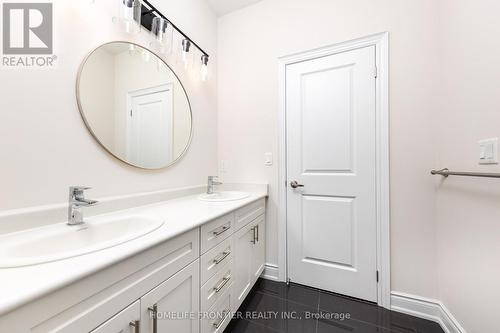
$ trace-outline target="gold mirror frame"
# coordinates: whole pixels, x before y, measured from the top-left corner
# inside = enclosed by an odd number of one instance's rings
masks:
[[[193,136],[193,115],[191,103],[185,87],[179,77],[175,72],[161,56],[152,50],[139,44],[128,41],[117,40],[115,41],[107,42],[96,47],[87,54],[80,65],[77,76],[76,83],[76,96],[79,112],[86,127],[92,136],[106,152],[118,160],[134,167],[145,170],[161,170],[169,167],[176,163],[185,156],[191,144]],[[86,117],[81,103],[80,86],[81,75],[88,60],[97,50],[107,45],[115,43],[121,43],[133,45],[149,51],[164,63],[173,74],[180,84],[186,97],[189,108],[190,118],[190,134],[186,146],[179,156],[167,165],[156,168],[147,168],[130,162],[121,158],[105,146],[100,140],[92,129]]]

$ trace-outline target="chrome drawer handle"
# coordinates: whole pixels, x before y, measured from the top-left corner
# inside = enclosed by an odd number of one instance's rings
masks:
[[[231,227],[226,225],[222,227],[220,231],[213,231],[213,235],[216,236],[218,236],[222,234],[228,230],[231,229],[229,228]]]
[[[255,226],[251,228],[252,234],[252,238],[250,242],[253,244],[256,244],[257,240],[257,234],[256,236],[257,227]]]
[[[148,308],[148,310],[151,314],[153,321],[153,333],[157,333],[158,329],[158,308],[157,304],[156,304],[151,307]]]
[[[138,320],[134,321],[133,321],[129,323],[130,326],[134,328],[135,333],[140,333],[140,321]]]
[[[224,287],[230,280],[231,279],[231,275],[228,276],[222,279],[221,283],[217,286],[212,289],[217,293],[221,291]]]
[[[231,253],[230,251],[226,251],[224,252],[223,252],[221,256],[218,258],[216,258],[212,261],[217,265],[226,259]]]
[[[222,324],[225,320],[230,312],[230,310],[224,310],[222,313],[222,318],[218,321],[220,322],[214,322],[213,325],[216,331],[217,330],[221,327]]]

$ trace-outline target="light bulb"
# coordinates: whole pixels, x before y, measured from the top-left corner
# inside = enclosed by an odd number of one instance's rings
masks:
[[[183,39],[182,42],[182,60],[184,64],[185,69],[187,69],[189,65],[189,55],[191,44],[191,42],[187,39]]]
[[[147,50],[144,49],[142,52],[142,58],[144,62],[149,62],[151,59],[151,53]]]
[[[159,17],[154,17],[152,21],[152,27],[151,31],[156,39],[149,44],[155,48],[161,53],[166,53],[166,43],[168,39],[167,36],[168,22],[166,19]]]
[[[136,49],[135,44],[129,44],[129,55],[132,56],[134,55]]]
[[[201,65],[201,71],[200,69],[201,79],[203,81],[207,81],[208,77],[208,61],[209,59],[208,55],[202,55],[201,60],[202,64]]]
[[[127,33],[139,33],[140,31],[142,12],[142,5],[141,0],[116,0],[118,5],[118,16],[113,18],[113,21],[120,24],[122,29]]]

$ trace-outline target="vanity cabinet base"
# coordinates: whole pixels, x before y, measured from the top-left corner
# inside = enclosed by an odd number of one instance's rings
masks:
[[[173,332],[180,333],[222,333],[263,270],[265,257],[265,199],[260,199],[240,209],[185,233],[81,279],[71,284],[0,317],[0,332],[19,333],[115,333],[121,332],[139,333]]]

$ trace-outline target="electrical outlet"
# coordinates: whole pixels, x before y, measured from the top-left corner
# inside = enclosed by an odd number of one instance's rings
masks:
[[[222,173],[226,173],[227,171],[227,161],[225,160],[221,160],[220,163],[219,168],[219,172]]]

